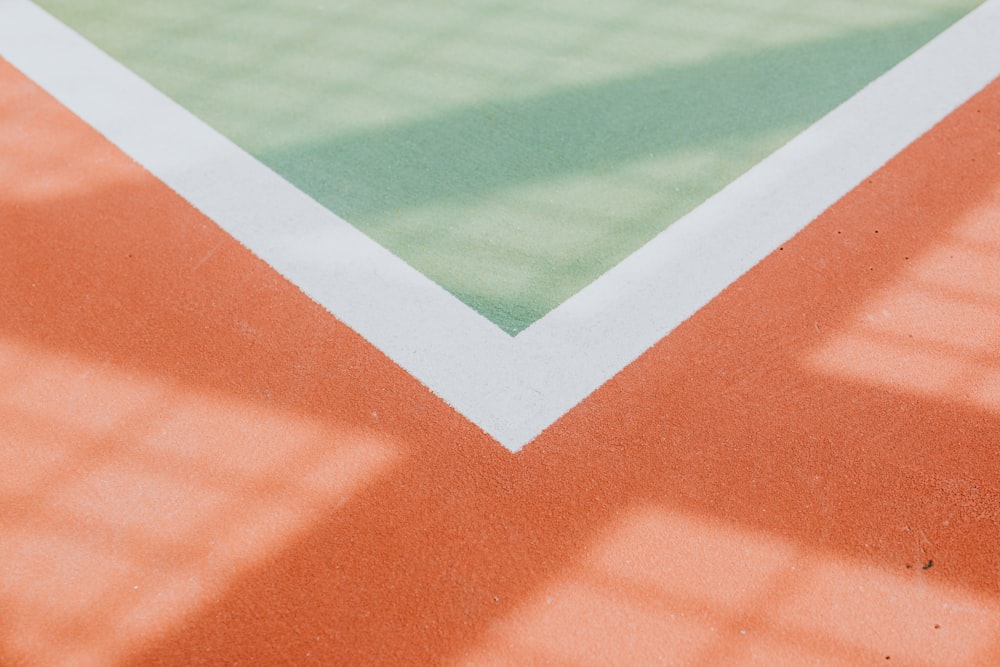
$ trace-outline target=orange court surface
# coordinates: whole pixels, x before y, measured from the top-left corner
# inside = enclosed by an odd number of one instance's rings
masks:
[[[677,64],[651,66],[633,53],[627,71],[517,93],[516,101],[454,101],[459,111],[413,105],[406,119],[338,119],[337,150],[384,154],[430,176],[388,175],[372,160],[333,165],[337,156],[296,149],[308,168],[241,134],[242,113],[188,97],[175,71],[134,58],[62,2],[0,2],[0,666],[207,665],[887,665],[992,667],[1000,661],[1000,2],[967,3],[829,103],[779,127],[718,123],[697,143],[659,142],[660,88],[695,96],[716,79],[684,83]],[[642,201],[652,221],[675,190],[694,198],[631,246],[588,265],[560,258],[622,236],[628,217],[599,232],[581,226]],[[563,146],[600,131],[571,120],[594,104],[594,128],[612,122],[599,110],[623,94],[648,110],[592,157]],[[740,150],[748,165],[700,189],[668,179]],[[529,235],[493,243],[519,211],[533,220]],[[771,46],[767,68],[793,67],[792,46]],[[563,104],[576,110],[536,137],[531,130]],[[464,214],[488,234],[459,246]],[[352,164],[370,171],[341,188],[338,173]],[[295,114],[252,131],[275,138]],[[93,17],[112,16],[115,3],[93,1]],[[466,150],[509,161],[502,172]],[[793,47],[807,53],[819,43],[796,35]],[[476,135],[480,115],[502,124]],[[461,262],[504,244],[497,258]],[[887,34],[868,26],[859,43]],[[719,18],[738,5],[717,3]]]

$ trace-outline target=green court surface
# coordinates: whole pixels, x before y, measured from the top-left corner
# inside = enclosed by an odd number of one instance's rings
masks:
[[[322,204],[350,222],[509,333],[517,334],[977,5],[974,0],[788,2],[658,2],[643,0],[585,6],[564,0],[526,8],[517,2],[403,2],[267,1],[43,0],[40,4]]]

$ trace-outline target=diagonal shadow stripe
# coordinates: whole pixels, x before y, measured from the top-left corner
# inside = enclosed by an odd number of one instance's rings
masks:
[[[960,14],[941,11],[922,21],[749,54],[735,54],[681,67],[668,67],[595,85],[566,89],[528,99],[471,106],[421,120],[261,152],[255,156],[332,210],[351,222],[512,334],[519,332],[692,208],[922,44]],[[485,214],[494,225],[477,224],[494,193],[580,176],[603,178],[609,185],[582,202],[554,194],[547,210],[527,213],[533,230],[520,230],[525,212],[509,206],[497,215]],[[661,176],[679,178],[678,182],[651,183],[654,204],[637,217],[615,171],[628,163],[674,156],[678,161],[691,154],[708,155],[697,173],[679,174],[660,168]],[[493,260],[467,279],[451,268],[469,252],[481,259],[484,244]],[[527,287],[494,279],[496,267],[529,277]],[[535,239],[549,238],[544,244],[524,244],[525,232]],[[618,210],[611,210],[601,197],[618,198]],[[587,207],[598,214],[588,220]]]
[[[39,13],[27,0],[6,0],[0,6],[20,30],[3,29],[6,50],[27,73],[63,98],[71,109],[344,322],[359,332],[460,412],[512,450],[520,448],[645,349],[652,345],[863,178],[982,86],[1000,69],[993,43],[997,1],[990,2],[774,154],[541,321],[514,340],[359,231],[332,214],[80,38]],[[115,90],[128,104],[111,110],[107,90]],[[64,49],[53,56],[53,43]]]
[[[630,77],[519,100],[471,106],[425,119],[258,153],[259,158],[350,221],[373,231],[393,221],[378,215],[445,199],[456,199],[578,172],[600,171],[654,154],[715,147],[780,130],[790,132],[818,118],[939,32],[942,26],[961,15],[948,11],[927,20],[882,30],[854,32],[838,39],[806,43],[750,54],[736,54],[682,67],[669,67]]]

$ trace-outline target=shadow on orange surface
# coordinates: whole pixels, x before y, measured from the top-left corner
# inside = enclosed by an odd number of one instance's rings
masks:
[[[392,468],[398,452],[378,434],[192,389],[0,340],[0,456],[6,464],[0,473],[1,534],[0,609],[5,610],[0,643],[15,655],[32,655],[38,664],[110,664],[124,651],[218,594],[232,578],[280,550],[287,541]]]
[[[5,469],[0,476],[4,567],[0,596],[0,663],[379,664],[475,663],[880,664],[995,664],[1000,658],[999,412],[960,375],[928,392],[908,381],[920,353],[940,360],[944,350],[987,373],[1000,357],[988,330],[970,338],[940,325],[954,294],[979,314],[966,321],[984,328],[998,316],[998,270],[985,261],[979,274],[933,259],[970,233],[994,234],[979,217],[995,213],[1000,85],[995,84],[900,156],[515,456],[507,453],[10,69],[0,69],[5,196],[0,203],[0,264],[13,270],[0,288],[0,401]],[[895,330],[864,318],[883,311],[911,313]],[[918,287],[934,298],[885,300]],[[888,335],[899,355],[882,353]],[[997,239],[972,241],[976,253]]]

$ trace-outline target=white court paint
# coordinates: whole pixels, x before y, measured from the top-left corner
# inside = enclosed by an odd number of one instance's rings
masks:
[[[333,214],[63,24],[27,0],[0,0],[0,52],[2,56],[333,314],[372,343],[450,405],[512,451],[517,451],[891,158],[1000,74],[1000,0],[989,0],[551,312],[513,338],[338,216]]]

